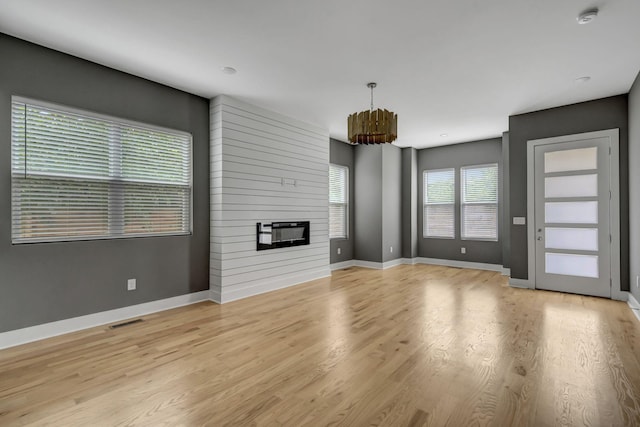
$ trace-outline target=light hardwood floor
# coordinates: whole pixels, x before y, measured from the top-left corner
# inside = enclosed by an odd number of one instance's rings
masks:
[[[499,273],[422,265],[397,267],[383,271],[354,268],[334,272],[333,277],[227,304],[202,303],[144,317],[144,322],[114,330],[101,327],[0,351],[0,425],[108,426],[125,425],[162,426],[328,425],[367,426],[471,425],[520,426],[590,425],[595,426],[640,426],[640,323],[623,302],[549,292],[512,289]]]

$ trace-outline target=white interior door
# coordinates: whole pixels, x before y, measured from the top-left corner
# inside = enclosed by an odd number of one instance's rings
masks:
[[[534,150],[535,208],[535,288],[605,297],[611,297],[611,230],[610,209],[611,193],[610,170],[611,139],[607,137],[587,138],[576,135],[575,139],[565,138],[566,142],[537,145]]]

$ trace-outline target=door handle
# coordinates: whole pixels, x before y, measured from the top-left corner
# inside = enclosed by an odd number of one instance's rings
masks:
[[[542,239],[542,236],[538,236],[537,239],[539,241],[543,240]]]

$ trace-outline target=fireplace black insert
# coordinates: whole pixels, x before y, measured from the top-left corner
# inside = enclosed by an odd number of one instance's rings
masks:
[[[303,245],[310,245],[309,235],[310,221],[281,221],[283,222],[261,223],[257,223],[256,227],[257,233],[257,251],[263,250]]]

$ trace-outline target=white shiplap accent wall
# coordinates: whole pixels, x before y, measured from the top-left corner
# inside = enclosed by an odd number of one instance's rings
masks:
[[[328,195],[329,136],[326,130],[245,103],[227,96],[218,96],[210,102],[211,126],[211,225],[210,280],[212,299],[222,303],[319,278],[329,276]],[[256,251],[256,222],[310,220],[310,245],[261,251]]]

